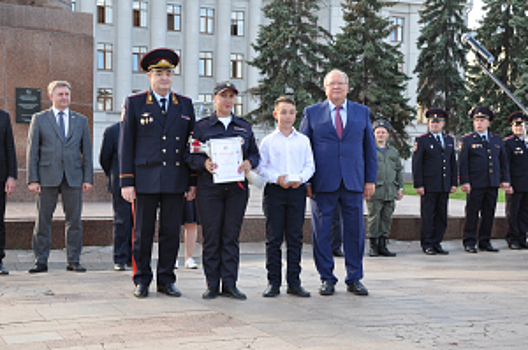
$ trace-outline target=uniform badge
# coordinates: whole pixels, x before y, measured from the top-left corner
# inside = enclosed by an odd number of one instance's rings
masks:
[[[430,147],[432,149],[435,147],[431,144]]]
[[[153,118],[151,116],[149,119],[150,124],[151,123],[153,122]]]
[[[463,142],[461,140],[459,143],[458,150],[461,151],[463,146]]]
[[[140,119],[140,124],[143,125],[145,124],[145,119],[143,118]]]
[[[415,142],[413,148],[413,152],[416,152],[418,149],[418,144],[419,143]]]

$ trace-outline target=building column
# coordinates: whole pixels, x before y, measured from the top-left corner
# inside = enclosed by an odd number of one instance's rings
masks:
[[[131,93],[132,81],[132,41],[131,37],[132,29],[132,0],[120,0],[114,2],[116,14],[116,25],[115,32],[117,36],[115,43],[114,55],[115,59],[114,66],[115,75],[114,84],[115,88],[114,95],[114,109],[120,111],[125,98]]]
[[[167,17],[166,2],[161,0],[157,0],[155,1],[150,1],[150,14],[149,18],[150,36],[151,49],[166,47],[167,21]]]
[[[78,3],[78,11],[81,12],[85,13],[89,13],[93,15],[93,32],[95,38],[95,31],[97,20],[97,10],[96,1],[88,0],[83,0],[79,2]]]
[[[249,8],[249,12],[247,20],[248,26],[248,33],[249,43],[256,43],[259,32],[259,27],[261,23],[262,11],[263,3],[262,5],[262,0],[250,0]],[[260,75],[257,67],[247,65],[247,89],[251,90],[258,87]],[[248,96],[247,103],[247,107],[246,111],[251,111],[258,108],[259,102],[256,97]],[[257,54],[251,45],[249,44],[247,61],[253,60]]]
[[[184,82],[184,89],[183,94],[197,101],[199,94],[199,55],[200,9],[200,2],[196,0],[187,0],[185,3],[183,22],[184,20],[184,39],[185,41],[182,56],[183,65],[182,74]]]
[[[215,71],[213,72],[216,81],[225,81],[230,79],[230,65],[231,43],[231,1],[222,0],[218,0],[215,17],[216,29],[216,51],[214,55]]]

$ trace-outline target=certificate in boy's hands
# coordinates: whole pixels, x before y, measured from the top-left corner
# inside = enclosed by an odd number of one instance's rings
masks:
[[[211,159],[217,166],[214,172],[213,177],[214,183],[222,183],[240,181],[244,181],[244,173],[237,171],[242,164],[243,160],[241,141],[239,137],[230,137],[232,138],[211,139],[209,140],[211,149]]]

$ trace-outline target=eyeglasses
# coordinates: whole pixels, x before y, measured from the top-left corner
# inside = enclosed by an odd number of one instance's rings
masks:
[[[326,84],[326,86],[334,87],[338,86],[342,86],[347,85],[347,83],[341,82],[334,82]]]

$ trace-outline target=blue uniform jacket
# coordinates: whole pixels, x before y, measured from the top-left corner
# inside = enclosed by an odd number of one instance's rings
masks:
[[[232,115],[232,119],[228,126],[227,130],[222,122],[218,118],[214,112],[211,116],[199,120],[196,124],[193,137],[201,142],[205,142],[211,139],[234,137],[241,136],[244,140],[242,145],[243,159],[251,162],[252,168],[257,168],[260,158],[259,152],[250,123],[245,119]],[[213,184],[213,177],[205,168],[204,164],[208,156],[200,153],[187,153],[186,160],[190,168],[198,173],[198,181],[209,184]]]
[[[505,148],[508,159],[509,166],[511,177],[511,182],[514,192],[528,192],[528,149],[524,140],[514,135],[512,135],[504,139]]]
[[[509,169],[504,145],[500,135],[488,132],[489,140],[489,148],[485,147],[478,133],[473,132],[463,136],[460,142],[459,149],[459,171],[460,185],[468,183],[474,188],[499,187],[501,182],[510,182]]]
[[[428,132],[416,138],[413,151],[412,162],[412,168],[414,188],[424,187],[426,192],[449,192],[452,186],[457,186],[457,178],[458,172],[455,154],[455,147],[454,138],[447,134],[443,133],[444,145],[444,149],[433,137],[432,133]]]
[[[124,104],[124,116],[120,131],[119,148],[119,162],[121,187],[130,186],[135,186],[136,192],[145,194],[162,193],[183,193],[187,191],[190,185],[195,185],[191,182],[189,169],[184,161],[184,155],[188,150],[188,141],[195,124],[195,115],[193,105],[190,99],[171,92],[168,105],[167,116],[163,115],[160,107],[151,91],[141,93],[127,97]]]
[[[307,107],[304,112],[299,130],[310,139],[314,156],[316,172],[310,181],[314,192],[333,192],[337,190],[342,182],[348,190],[356,192],[364,192],[365,182],[376,183],[377,173],[377,150],[370,118],[370,113],[368,107],[347,100],[347,120],[341,140],[337,135],[336,131],[331,119],[329,100]]]
[[[108,179],[107,186],[108,192],[120,194],[119,172],[118,155],[118,142],[119,138],[120,122],[118,122],[106,128],[104,133],[102,145],[99,157],[99,162]]]

